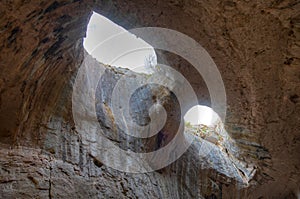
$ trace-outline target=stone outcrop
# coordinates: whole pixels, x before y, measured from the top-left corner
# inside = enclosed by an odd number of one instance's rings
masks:
[[[299,190],[300,176],[300,139],[299,135],[300,123],[300,68],[300,23],[299,2],[292,0],[270,1],[200,1],[196,0],[142,1],[117,0],[113,1],[54,1],[14,1],[0,2],[1,61],[0,88],[0,174],[0,196],[4,198],[31,198],[35,197],[48,198],[75,197],[154,198],[295,198]],[[72,89],[77,72],[84,58],[82,42],[91,12],[96,11],[128,29],[143,26],[157,26],[177,30],[193,38],[207,50],[217,64],[225,84],[228,104],[225,128],[240,150],[234,156],[247,165],[255,165],[256,172],[246,187],[235,181],[243,174],[224,165],[230,165],[230,159],[212,144],[215,153],[207,159],[196,159],[198,146],[201,142],[194,143],[182,157],[168,167],[155,172],[143,174],[129,174],[116,171],[105,166],[89,152],[76,130],[72,114]],[[164,59],[188,79],[197,93],[200,103],[209,105],[209,95],[202,79],[186,61],[172,54],[159,52]],[[221,173],[221,168],[226,169],[225,175]]]

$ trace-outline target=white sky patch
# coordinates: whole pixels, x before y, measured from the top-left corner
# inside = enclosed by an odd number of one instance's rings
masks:
[[[202,124],[210,126],[216,124],[217,120],[218,122],[219,117],[212,109],[206,106],[197,105],[193,107],[185,114],[184,118],[185,122],[189,122],[192,125],[197,125]]]
[[[136,72],[151,73],[152,71],[146,66],[145,61],[150,57],[152,57],[152,63],[150,64],[157,65],[157,60],[156,55],[153,47],[141,39],[132,34],[120,26],[111,21],[103,16],[98,14],[94,12],[89,22],[87,30],[87,34],[83,44],[88,53],[90,54],[100,62],[106,64],[119,67],[126,68]]]

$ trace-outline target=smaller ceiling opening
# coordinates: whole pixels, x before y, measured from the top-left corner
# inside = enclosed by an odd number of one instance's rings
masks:
[[[186,122],[191,125],[198,125],[202,124],[204,125],[211,126],[215,124],[220,120],[218,114],[211,109],[211,108],[206,106],[196,105],[197,106],[193,106],[185,115],[184,118],[185,122]]]
[[[227,141],[228,141],[229,137],[225,129],[222,121],[218,114],[211,108],[206,106],[199,105],[195,105],[187,111],[188,112],[184,115],[185,127],[185,131],[196,136],[208,141],[219,146],[224,145],[226,145]]]
[[[117,24],[103,16],[94,12],[93,12],[88,25],[86,37],[83,44],[86,51],[100,62],[105,64],[122,68],[127,68],[135,72],[142,73],[150,74],[154,72],[153,68],[157,63],[157,59],[155,51],[153,47],[143,40],[136,37],[136,36]]]

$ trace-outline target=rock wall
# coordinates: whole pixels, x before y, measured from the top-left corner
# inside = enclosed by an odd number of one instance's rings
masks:
[[[51,197],[55,198],[77,196],[103,197],[194,198],[200,197],[223,198],[296,198],[300,183],[299,158],[300,142],[299,132],[300,126],[299,84],[300,78],[299,60],[300,48],[300,5],[298,1],[291,0],[271,1],[194,1],[181,0],[159,1],[131,1],[127,0],[103,1],[20,1],[0,2],[1,19],[0,24],[1,39],[0,58],[1,62],[0,87],[0,142],[4,144],[1,148],[1,187],[0,191],[1,197]],[[217,175],[211,180],[215,170],[204,171],[200,167],[184,157],[194,157],[190,148],[180,160],[164,170],[150,174],[134,175],[112,171],[89,156],[82,145],[74,127],[71,108],[72,88],[77,71],[84,58],[82,42],[92,9],[126,28],[146,26],[157,26],[173,29],[189,35],[202,45],[212,56],[220,71],[225,84],[228,104],[227,108],[226,129],[241,149],[239,156],[244,161],[257,166],[257,173],[247,188],[236,186],[235,182],[227,184]],[[203,81],[186,61],[163,52],[162,54],[168,63],[185,75],[198,93],[200,103],[209,104],[208,93]]]

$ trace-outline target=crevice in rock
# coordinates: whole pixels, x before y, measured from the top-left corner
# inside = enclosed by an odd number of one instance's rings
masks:
[[[50,160],[49,169],[49,188],[48,193],[49,199],[52,199],[52,167],[51,162]]]

